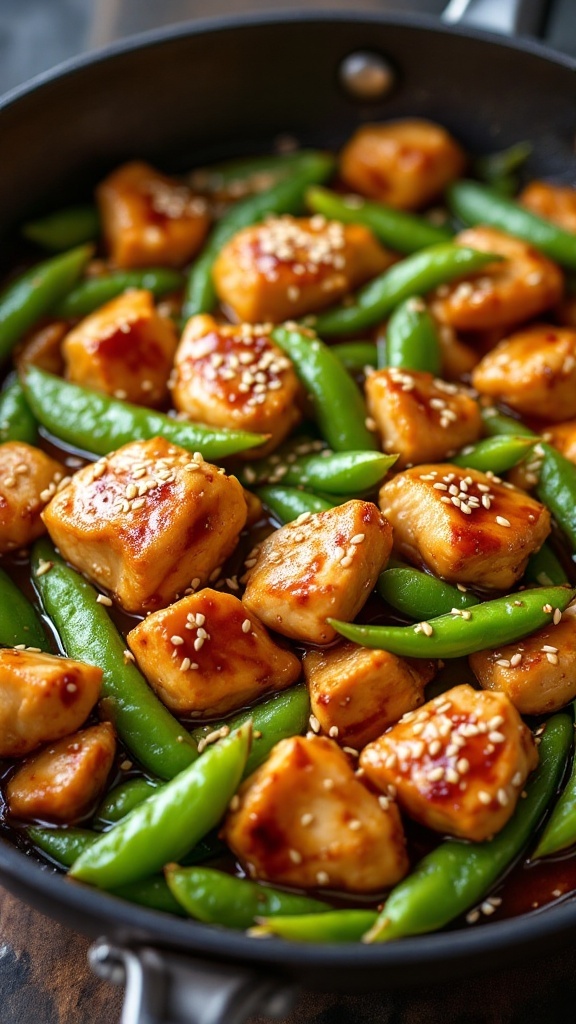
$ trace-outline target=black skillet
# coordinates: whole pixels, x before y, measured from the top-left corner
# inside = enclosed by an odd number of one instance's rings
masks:
[[[14,93],[0,104],[0,226],[5,234],[24,217],[82,195],[101,174],[126,158],[144,157],[168,169],[181,170],[219,156],[269,150],[278,134],[294,135],[303,143],[337,148],[359,122],[409,115],[426,116],[447,126],[471,152],[489,152],[529,137],[534,145],[529,174],[575,182],[576,62],[529,42],[515,44],[477,30],[445,27],[433,19],[364,15],[356,17],[326,12],[198,24],[154,34],[112,47],[102,55],[76,61]],[[253,1013],[284,1015],[297,987],[352,991],[413,985],[495,968],[565,943],[576,935],[576,900],[541,912],[472,929],[424,936],[384,946],[308,947],[254,938],[149,911],[70,882],[14,847],[9,832],[0,836],[0,877],[2,884],[38,909],[91,936],[108,936],[92,948],[92,965],[104,975],[129,984],[122,1024],[235,1024]],[[542,8],[538,0],[519,0],[509,26],[534,30]],[[498,13],[509,16],[509,5],[500,0]],[[467,3],[453,0],[450,13]]]

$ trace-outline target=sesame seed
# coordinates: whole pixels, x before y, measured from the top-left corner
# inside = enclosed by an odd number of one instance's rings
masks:
[[[506,738],[504,734],[495,730],[488,733],[488,740],[492,743],[497,744],[505,742]]]
[[[170,637],[170,641],[174,646],[178,646],[184,644],[184,639],[182,636],[178,635],[175,634]]]
[[[236,811],[240,806],[240,798],[238,794],[235,794],[232,798],[228,806],[230,811]]]
[[[491,803],[491,796],[487,791],[481,790],[478,794],[478,798],[479,802],[486,806]]]
[[[390,803],[389,797],[383,795],[378,796],[378,801],[382,809],[386,811],[389,809]]]
[[[250,632],[251,628],[251,620],[247,618],[242,622],[241,630],[242,628],[242,632],[246,634],[246,633]]]
[[[328,873],[324,871],[318,871],[316,875],[316,880],[318,885],[325,885],[329,884],[330,879]]]
[[[334,781],[330,778],[325,778],[322,783],[323,787],[327,790],[332,790],[334,787]]]
[[[548,645],[543,645],[541,649],[543,653],[550,653],[555,654],[558,652],[558,648],[554,646]]]
[[[424,622],[420,623],[421,629],[424,634],[428,637],[432,636],[434,631],[432,626],[428,622],[424,621]]]
[[[313,814],[308,812],[302,815],[300,819],[300,823],[303,827],[307,827],[313,822],[314,818]]]
[[[562,614],[561,609],[557,608],[554,610],[553,619],[553,624],[557,626],[560,622],[562,618]]]
[[[509,802],[509,798],[507,793],[505,789],[501,788],[497,791],[497,799],[498,803],[502,806],[507,806]]]
[[[297,865],[301,864],[303,859],[301,853],[294,849],[288,849],[288,855],[291,862]]]
[[[320,732],[321,727],[319,721],[315,715],[311,714],[309,718],[309,725],[312,731],[317,734]]]
[[[522,655],[519,651],[511,657],[510,662],[511,667],[517,667],[521,663],[522,659]]]
[[[365,538],[365,533],[359,533],[352,537],[350,543],[353,545],[359,545],[364,542]]]
[[[461,758],[456,762],[456,767],[457,771],[461,774],[466,774],[469,770],[470,766],[469,761],[465,758]]]
[[[336,727],[335,725],[330,727],[328,734],[330,738],[337,738],[339,734],[339,730],[337,726]]]
[[[497,524],[503,527],[510,527],[511,525],[510,521],[504,517],[500,516],[496,516],[496,520],[495,520]]]
[[[542,607],[542,611],[547,614],[552,614],[553,610],[552,606],[548,603]]]
[[[501,658],[496,661],[496,665],[503,668],[509,668],[511,664],[511,660]]]
[[[348,822],[348,828],[353,831],[360,830],[362,826],[362,822],[357,819],[353,819]]]
[[[43,575],[49,571],[53,566],[53,562],[40,559],[35,575],[39,577]]]
[[[559,660],[557,655],[552,653],[547,653],[546,656],[548,662],[553,665],[557,665],[559,664]]]
[[[112,606],[113,602],[109,597],[103,594],[97,594],[96,602],[102,605],[108,606]]]
[[[476,909],[472,909],[466,916],[466,922],[469,924],[474,924],[479,920],[480,916],[480,911]]]

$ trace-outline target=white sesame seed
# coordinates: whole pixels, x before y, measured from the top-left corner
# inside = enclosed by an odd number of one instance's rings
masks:
[[[329,884],[330,879],[328,873],[324,871],[318,871],[316,875],[316,880],[318,885],[324,886]]]
[[[504,517],[500,516],[496,516],[496,520],[495,520],[497,524],[503,527],[510,527],[511,525],[510,521]]]
[[[291,862],[297,865],[301,864],[303,859],[301,853],[294,849],[288,849],[288,855]]]
[[[484,805],[487,805],[491,803],[491,796],[488,792],[481,790],[478,794],[478,801]]]
[[[113,602],[109,597],[103,594],[97,594],[96,602],[102,605],[108,606],[112,606]]]

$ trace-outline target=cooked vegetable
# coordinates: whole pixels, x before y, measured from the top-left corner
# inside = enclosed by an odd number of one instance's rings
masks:
[[[98,237],[100,229],[100,221],[97,209],[93,206],[87,205],[80,205],[65,208],[23,225],[22,232],[25,238],[36,243],[46,249],[58,252],[85,243],[95,241]]]
[[[368,227],[381,242],[400,253],[409,254],[432,245],[447,241],[452,234],[448,228],[437,226],[424,218],[356,195],[343,196],[316,185],[306,191],[306,202],[311,210],[328,218],[346,223],[360,223]]]
[[[404,370],[426,371],[438,377],[441,369],[441,354],[436,326],[423,301],[417,296],[412,296],[396,308],[389,321],[386,338],[388,366]]]
[[[405,568],[388,568],[378,577],[377,588],[380,595],[391,606],[414,620],[426,620],[445,614],[452,613],[453,609],[466,609],[479,603],[479,599],[465,588],[459,589],[427,573],[407,567]]]
[[[35,608],[18,587],[5,572],[0,569],[0,606],[2,610],[0,617],[0,646],[15,647],[19,645],[36,648],[46,652],[50,650],[49,642],[42,622]]]
[[[301,516],[327,510],[333,504],[318,495],[293,487],[286,487],[278,485],[257,486],[256,493],[280,521],[282,524],[294,521]]]
[[[79,318],[89,315],[101,306],[130,289],[146,289],[156,298],[181,289],[184,280],[181,273],[173,269],[160,267],[140,270],[130,270],[118,271],[83,280],[74,287],[56,307],[54,311],[55,315],[68,318]]]
[[[452,459],[452,463],[464,468],[468,467],[483,472],[503,473],[512,468],[529,454],[535,442],[526,437],[515,437],[511,435],[499,435],[484,439],[471,446],[465,448]]]
[[[374,343],[366,341],[352,341],[333,344],[331,348],[332,353],[338,357],[350,373],[357,374],[364,372],[367,367],[376,368],[377,364],[377,347]]]
[[[281,465],[281,477],[283,484],[307,487],[328,492],[335,495],[357,495],[370,491],[381,482],[396,461],[397,456],[382,454],[372,451],[360,451],[349,450],[340,452],[303,456],[299,456],[284,465],[275,464],[273,469],[274,475],[277,479]],[[242,468],[238,474],[240,481],[246,485],[267,483],[267,476],[258,477],[258,463],[246,463],[246,469]]]
[[[20,382],[15,380],[0,392],[0,443],[7,441],[21,441],[31,445],[36,445],[38,437],[37,422],[28,405]]]

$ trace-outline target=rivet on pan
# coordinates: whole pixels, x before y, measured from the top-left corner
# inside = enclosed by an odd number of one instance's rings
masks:
[[[339,78],[346,91],[354,98],[365,101],[371,101],[380,99],[390,92],[395,83],[396,75],[389,61],[378,53],[367,51],[358,51],[350,54],[342,61],[339,72]]]

